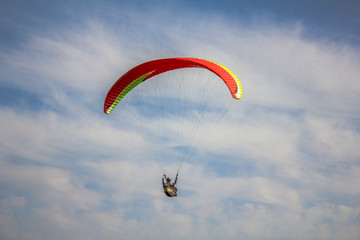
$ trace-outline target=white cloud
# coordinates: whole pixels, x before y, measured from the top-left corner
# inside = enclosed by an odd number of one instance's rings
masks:
[[[82,29],[76,27],[32,37],[21,49],[11,51],[1,56],[2,84],[38,95],[44,105],[39,109],[12,109],[1,105],[0,176],[0,225],[7,228],[0,236],[6,239],[110,239],[121,236],[127,239],[181,239],[187,238],[202,239],[262,239],[266,238],[287,239],[357,239],[359,235],[359,173],[357,144],[360,136],[357,125],[359,96],[359,61],[356,49],[323,41],[306,39],[302,35],[302,26],[284,27],[273,25],[268,29],[260,26],[250,29],[243,25],[199,18],[193,26],[194,16],[189,15],[189,22],[175,19],[163,24],[162,16],[147,15],[140,12],[122,14],[121,24],[114,26],[100,20],[91,20]],[[163,196],[160,182],[162,167],[149,156],[137,127],[132,131],[122,129],[123,124],[136,125],[136,121],[124,117],[120,110],[109,117],[102,113],[102,106],[106,91],[120,74],[140,62],[160,57],[170,57],[175,55],[207,58],[225,64],[239,76],[244,88],[243,100],[231,102],[227,114],[209,133],[200,127],[198,135],[205,136],[196,146],[198,160],[192,159],[184,163],[180,173],[178,199],[169,199]],[[230,169],[225,169],[223,175],[217,167],[209,168],[210,161],[228,164]],[[173,121],[161,122],[169,132],[175,128]],[[165,162],[172,175],[176,170],[177,164]],[[49,230],[42,233],[44,226]]]

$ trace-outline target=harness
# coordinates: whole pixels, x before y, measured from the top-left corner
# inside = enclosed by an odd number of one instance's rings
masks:
[[[165,194],[169,197],[176,197],[177,195],[177,191],[176,187],[173,188],[165,186],[163,187]]]

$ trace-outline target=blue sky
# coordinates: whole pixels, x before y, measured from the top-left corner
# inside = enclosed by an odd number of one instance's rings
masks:
[[[359,2],[351,1],[164,1],[147,1],[0,1],[0,211],[0,238],[5,240],[22,239],[192,239],[360,239],[360,153],[357,146],[360,141],[359,112],[360,81],[359,36]],[[210,117],[204,118],[191,148],[193,154],[181,167],[178,199],[169,199],[161,191],[161,176],[163,168],[173,175],[179,163],[153,160],[143,140],[144,129],[151,120],[138,117],[137,112],[124,119],[122,114],[127,108],[117,109],[109,116],[103,113],[103,101],[108,90],[117,78],[133,66],[152,59],[178,56],[197,57],[216,61],[230,68],[242,82],[244,94],[241,100],[227,103],[228,110],[221,120],[213,124]],[[174,128],[174,120],[164,117],[158,127],[170,133]],[[184,120],[180,136],[188,134],[188,121]],[[180,151],[188,148],[174,145],[170,151]]]

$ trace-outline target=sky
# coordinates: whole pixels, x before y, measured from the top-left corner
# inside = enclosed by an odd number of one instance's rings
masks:
[[[146,239],[315,239],[360,239],[360,108],[360,31],[360,4],[356,1],[233,1],[229,0],[215,1],[56,1],[1,1],[0,6],[0,240],[125,239],[133,240]],[[131,97],[109,115],[103,114],[103,103],[107,92],[115,81],[130,68],[149,60],[169,57],[193,57],[207,59],[224,64],[240,78],[244,96],[239,100],[225,99],[226,109],[216,121],[207,115],[198,122],[195,140],[191,145],[173,145],[169,152],[191,150],[189,156],[181,164],[177,199],[164,196],[161,184],[163,169],[173,178],[179,163],[170,159],[157,161],[149,149],[163,146],[143,135],[159,133],[145,124],[154,120],[131,109]],[[158,128],[167,133],[173,128],[174,119],[164,114]],[[188,118],[177,131],[186,136],[192,118]],[[209,108],[209,116],[219,113]],[[210,85],[208,89],[217,90],[217,85]]]

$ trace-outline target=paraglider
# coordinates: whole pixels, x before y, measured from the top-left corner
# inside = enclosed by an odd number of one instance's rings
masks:
[[[175,179],[176,180],[172,183],[171,184],[171,180],[168,176],[167,178],[165,173],[162,179],[162,183],[165,195],[169,197],[177,197],[177,188],[175,186],[177,182],[178,178],[178,172]],[[164,182],[164,179],[166,179],[166,182]]]
[[[104,102],[104,113],[110,114],[119,103],[130,92],[142,83],[149,80],[155,76],[162,75],[166,73],[181,69],[205,69],[216,75],[226,86],[231,95],[235,99],[240,99],[242,95],[242,88],[239,80],[233,72],[221,64],[207,60],[195,58],[168,58],[164,59],[161,59],[149,61],[141,64],[133,68],[120,77],[114,84],[108,92]],[[163,181],[163,186],[165,194],[170,197],[177,197],[177,189],[175,185],[177,182],[180,166],[176,176],[175,182],[171,184],[171,179],[164,175],[166,182]],[[150,110],[148,106],[155,106],[152,102],[153,98],[152,96],[146,96],[145,101],[137,105],[146,110],[146,114],[142,114],[142,116],[146,116]],[[173,96],[182,89],[166,89],[167,94]],[[189,111],[184,114],[174,110],[170,114],[178,114],[180,116],[193,114],[193,111]],[[148,141],[148,145],[154,144],[159,138],[151,137]],[[215,101],[207,101],[207,106],[219,101],[215,98]],[[161,104],[167,104],[173,106],[170,102],[162,100]],[[180,147],[173,147],[173,149],[177,149],[184,148],[184,145],[178,144]],[[209,85],[214,83],[205,83],[201,88],[205,88]],[[141,121],[141,125],[144,122],[150,122],[150,119],[145,119],[145,121]],[[161,121],[160,128],[164,128],[165,124]],[[163,143],[158,142],[157,150],[159,146],[163,147]],[[187,146],[191,143],[191,139],[186,141]],[[189,92],[193,89],[188,88],[184,92]],[[206,111],[206,107],[202,107],[201,110]],[[157,116],[165,116],[165,114],[157,114]],[[183,133],[185,126],[179,131]],[[202,91],[203,89],[199,88],[194,90]],[[195,124],[195,130],[199,124],[199,123]],[[192,138],[195,132],[191,132],[191,136]],[[169,85],[173,79],[169,79]],[[200,116],[198,121],[202,121]],[[166,132],[162,129],[156,133],[161,131]],[[136,93],[134,98],[137,99]],[[148,127],[144,127],[144,129],[148,129]],[[184,161],[184,157],[180,162]],[[189,101],[185,98],[188,103]],[[166,106],[161,108],[166,108]],[[197,81],[198,79],[193,80]]]

